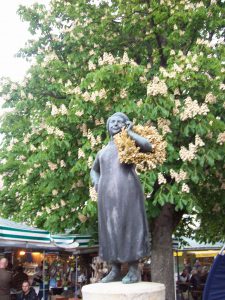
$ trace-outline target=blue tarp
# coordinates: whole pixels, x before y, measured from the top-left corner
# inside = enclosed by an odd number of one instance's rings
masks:
[[[225,255],[219,254],[215,259],[208,276],[205,287],[203,296],[203,300],[225,300]]]

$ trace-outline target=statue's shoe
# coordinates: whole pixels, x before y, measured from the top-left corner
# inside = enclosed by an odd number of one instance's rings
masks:
[[[135,283],[139,282],[141,278],[140,273],[140,271],[138,269],[134,268],[130,268],[129,271],[126,276],[122,279],[122,283],[127,284]]]
[[[119,271],[111,270],[111,272],[99,282],[104,283],[119,281],[121,280],[121,276]]]

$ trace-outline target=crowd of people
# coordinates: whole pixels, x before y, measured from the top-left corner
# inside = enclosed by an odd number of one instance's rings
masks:
[[[56,276],[56,268],[50,269],[50,270],[46,268],[47,264],[43,267],[43,260],[35,270],[35,273],[29,276],[25,273],[22,264],[15,267],[5,258],[0,258],[0,300],[48,300],[50,295],[55,295],[55,293],[59,294],[66,297],[69,297],[75,293],[78,298],[81,297],[81,288],[87,281],[84,268],[77,269],[77,273],[74,268],[70,273],[71,277],[67,280],[59,279]],[[76,275],[77,277],[77,283],[76,280]]]
[[[192,268],[190,264],[186,264],[182,272],[179,276],[177,283],[178,290],[182,293],[186,292],[188,291],[191,295],[193,299],[194,300],[198,300],[202,299],[202,295],[207,278],[208,274],[208,267],[206,266],[202,266],[199,260],[196,260]]]
[[[5,258],[1,258],[0,261],[0,299],[3,300],[11,300],[12,298],[12,292],[13,290],[14,299],[17,300],[38,300],[42,298],[42,295],[37,295],[34,289],[31,285],[28,278],[28,275],[23,272],[23,268],[22,266],[18,266],[15,271],[14,273],[11,272],[7,269],[8,265],[8,260]]]

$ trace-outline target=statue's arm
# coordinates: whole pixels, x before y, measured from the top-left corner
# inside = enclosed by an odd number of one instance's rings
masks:
[[[90,173],[91,180],[93,184],[95,187],[96,191],[97,191],[99,179],[100,177],[100,169],[99,156],[98,153],[94,162],[91,170]]]
[[[136,133],[131,130],[132,126],[133,126],[131,122],[129,122],[127,130],[127,134],[133,139],[138,147],[140,147],[140,150],[143,152],[151,152],[153,148],[151,143],[145,138]]]

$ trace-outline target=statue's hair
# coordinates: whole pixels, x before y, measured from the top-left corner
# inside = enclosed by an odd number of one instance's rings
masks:
[[[123,118],[124,122],[129,121],[129,119],[127,115],[121,112],[117,112],[115,113],[107,119],[106,127],[108,131],[109,128],[108,127],[110,118],[115,116],[119,116],[119,117]]]

